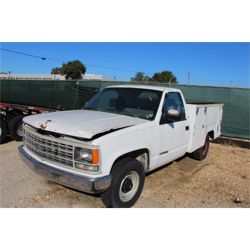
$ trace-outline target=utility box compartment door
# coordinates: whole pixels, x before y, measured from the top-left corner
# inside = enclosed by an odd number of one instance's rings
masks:
[[[201,107],[196,107],[195,110],[194,125],[193,129],[192,148],[193,151],[199,148],[204,145],[206,134],[206,127],[205,122],[206,124],[206,120],[205,109],[207,108]]]
[[[190,153],[203,146],[207,135],[211,130],[214,134],[214,138],[220,137],[221,133],[221,125],[223,108],[223,104],[203,104],[199,105],[191,104],[187,104],[189,116],[190,126],[190,140],[188,150],[189,154]]]

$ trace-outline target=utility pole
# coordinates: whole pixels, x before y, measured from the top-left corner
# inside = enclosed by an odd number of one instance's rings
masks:
[[[188,72],[188,86],[190,83],[191,72]]]
[[[9,80],[10,78],[11,71],[8,71],[9,76]]]
[[[95,61],[97,60],[95,60],[96,58],[94,53],[92,57],[93,61],[93,65],[95,65]],[[92,72],[94,73],[92,74],[95,74],[95,70],[94,67]]]
[[[171,86],[172,77],[171,79],[170,77],[169,85]]]

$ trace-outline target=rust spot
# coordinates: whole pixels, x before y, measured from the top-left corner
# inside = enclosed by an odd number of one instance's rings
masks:
[[[47,125],[41,124],[39,125],[41,129],[46,129]]]
[[[49,122],[53,122],[50,120],[48,120],[44,123],[40,123],[39,126],[41,129],[46,129]]]

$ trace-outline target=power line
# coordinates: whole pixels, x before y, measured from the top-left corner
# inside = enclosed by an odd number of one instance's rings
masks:
[[[25,53],[11,50],[2,48],[0,48],[1,50],[9,52],[23,55],[32,57],[39,58],[43,60],[47,60],[47,58],[45,57],[43,57],[35,55]]]
[[[61,63],[65,63],[65,61],[61,59],[52,58],[43,56],[33,55],[35,54],[30,54],[18,51],[1,48],[0,49],[4,51],[9,52],[26,56],[28,56],[41,59],[42,60],[47,60],[56,61]],[[83,64],[90,67],[99,68],[110,70],[120,71],[134,73],[141,72],[143,71],[137,70],[127,69],[116,67],[112,67],[108,66],[100,65],[85,63]],[[145,72],[143,73],[152,75],[155,73]],[[160,81],[156,81],[154,80],[155,83],[161,83]],[[170,85],[172,80],[171,78],[168,84]]]
[[[13,53],[18,54],[19,54],[32,57],[38,58],[42,60],[51,60],[61,62],[65,62],[62,60],[53,58],[45,57],[40,56],[26,53],[18,51],[11,50],[2,48],[0,48],[0,49],[4,51]]]
[[[0,48],[0,49],[4,51],[27,56],[38,58],[42,60],[48,60],[57,61],[63,63],[64,63],[64,60],[47,57],[44,57],[36,55],[26,53],[18,51],[11,50],[2,48]],[[139,71],[134,70],[121,68],[113,67],[106,66],[93,64],[85,63],[84,63],[85,65],[90,67],[106,69],[111,70],[122,71],[127,72],[136,73]]]

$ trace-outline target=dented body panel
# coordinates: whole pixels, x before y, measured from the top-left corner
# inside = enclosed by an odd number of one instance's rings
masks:
[[[147,122],[147,121],[142,119],[121,115],[96,111],[82,110],[77,110],[73,111],[67,111],[53,112],[44,114],[40,114],[26,117],[22,120],[26,123],[36,128],[39,128],[44,130],[61,134],[66,134],[70,136],[82,138],[90,139],[97,134],[109,131],[110,130],[115,130],[120,128],[127,127]]]

